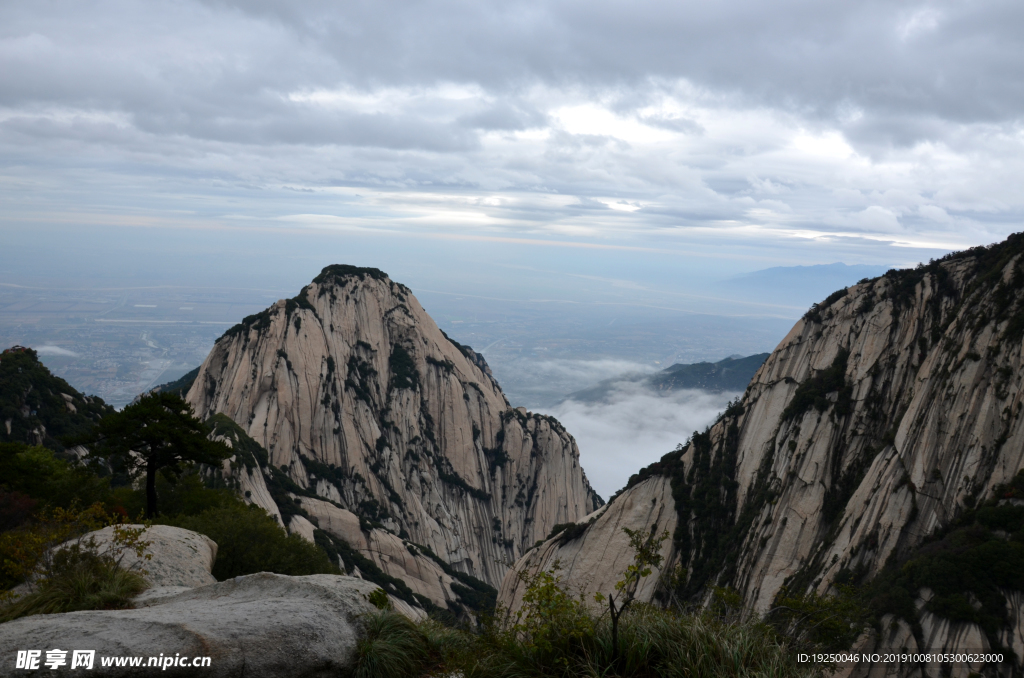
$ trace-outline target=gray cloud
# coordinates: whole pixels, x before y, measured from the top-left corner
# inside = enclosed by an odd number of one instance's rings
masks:
[[[836,3],[785,0],[776,3],[558,2],[469,3],[439,0],[403,4],[260,1],[100,1],[86,5],[60,0],[51,3],[5,3],[0,11],[0,167],[43,186],[75,185],[88,170],[100,191],[89,194],[90,209],[109,209],[127,198],[101,187],[133,183],[140,202],[188,210],[184,195],[199,195],[212,217],[278,218],[310,213],[310,202],[282,196],[340,188],[373,189],[318,203],[327,213],[347,218],[417,224],[416,228],[526,232],[575,237],[655,237],[678,231],[693,241],[713,230],[721,241],[831,243],[857,237],[882,260],[890,244],[941,249],[995,240],[1018,228],[1024,207],[1017,185],[1024,158],[1024,43],[1019,34],[1024,7],[1008,0]],[[9,180],[0,189],[15,212],[36,210],[40,193],[27,193]],[[257,207],[240,206],[238,189],[275,195]],[[47,207],[73,210],[86,205],[57,201]]]
[[[75,357],[76,358],[81,356],[77,353],[68,349],[53,345],[44,345],[34,349],[39,355],[48,356]]]

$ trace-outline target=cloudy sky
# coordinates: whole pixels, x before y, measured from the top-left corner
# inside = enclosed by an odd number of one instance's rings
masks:
[[[460,0],[349,2],[266,0],[14,0],[0,4],[0,224],[9,235],[48,227],[314,230],[377,234],[490,242],[548,242],[570,249],[601,247],[735,254],[729,266],[748,271],[776,263],[913,263],[952,249],[996,241],[1021,228],[1024,166],[1024,5],[1013,0],[842,3],[801,0],[700,2],[523,0],[498,3]]]

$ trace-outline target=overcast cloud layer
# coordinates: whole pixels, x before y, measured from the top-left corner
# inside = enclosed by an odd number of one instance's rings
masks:
[[[275,224],[285,227],[390,229],[501,236],[702,242],[835,243],[861,247],[855,260],[893,262],[892,244],[938,251],[995,241],[1020,228],[1024,199],[1018,183],[1024,171],[1024,5],[1013,0],[830,3],[789,0],[716,2],[367,2],[43,0],[0,4],[0,187],[7,228],[49,222],[95,224]]]

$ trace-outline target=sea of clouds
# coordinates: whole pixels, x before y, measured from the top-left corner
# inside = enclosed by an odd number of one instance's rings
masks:
[[[729,401],[741,394],[729,392],[716,393],[699,390],[682,390],[664,393],[654,391],[638,381],[622,381],[614,384],[606,398],[599,402],[582,402],[571,398],[543,411],[556,417],[575,438],[580,449],[581,463],[594,489],[606,499],[624,486],[631,475],[660,458],[688,439],[694,431],[702,430],[713,422]]]

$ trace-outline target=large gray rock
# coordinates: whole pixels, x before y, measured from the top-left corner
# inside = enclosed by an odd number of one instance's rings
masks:
[[[153,557],[149,560],[139,559],[132,550],[123,553],[122,566],[127,569],[138,568],[145,570],[145,577],[153,587],[197,587],[215,583],[216,579],[211,573],[217,552],[217,544],[207,536],[181,528],[164,525],[153,525],[145,530],[141,538],[150,543],[147,552]],[[114,527],[107,527],[86,535],[85,539],[94,538],[98,552],[107,552],[111,547]],[[128,527],[138,528],[142,525],[132,525]]]
[[[144,531],[140,540],[150,543],[143,557],[139,558],[133,550],[121,548],[115,554],[123,568],[142,571],[150,587],[138,599],[152,599],[177,593],[192,588],[215,583],[216,579],[211,573],[218,549],[217,544],[207,536],[181,528],[163,525],[154,525]],[[66,545],[77,543],[102,554],[118,548],[113,544],[114,528],[109,526],[66,543]],[[33,592],[33,583],[27,582],[15,587],[11,592],[17,597]],[[141,528],[143,525],[127,525],[131,528]],[[146,559],[147,553],[152,558]]]
[[[149,657],[170,656],[211,657],[209,668],[169,667],[159,675],[172,676],[202,675],[206,677],[234,676],[278,678],[334,675],[351,661],[357,637],[356,618],[374,609],[366,598],[377,586],[361,579],[332,575],[288,576],[260,572],[154,600],[135,610],[94,611],[27,617],[0,625],[0,676],[33,675],[14,666],[18,650],[43,650],[68,649],[68,664],[53,671],[40,664],[39,675],[79,675],[79,669],[70,670],[71,650],[96,650],[94,669],[86,675],[103,676],[152,675],[157,669],[145,666]],[[103,668],[101,658],[112,656],[145,657],[140,668]]]

